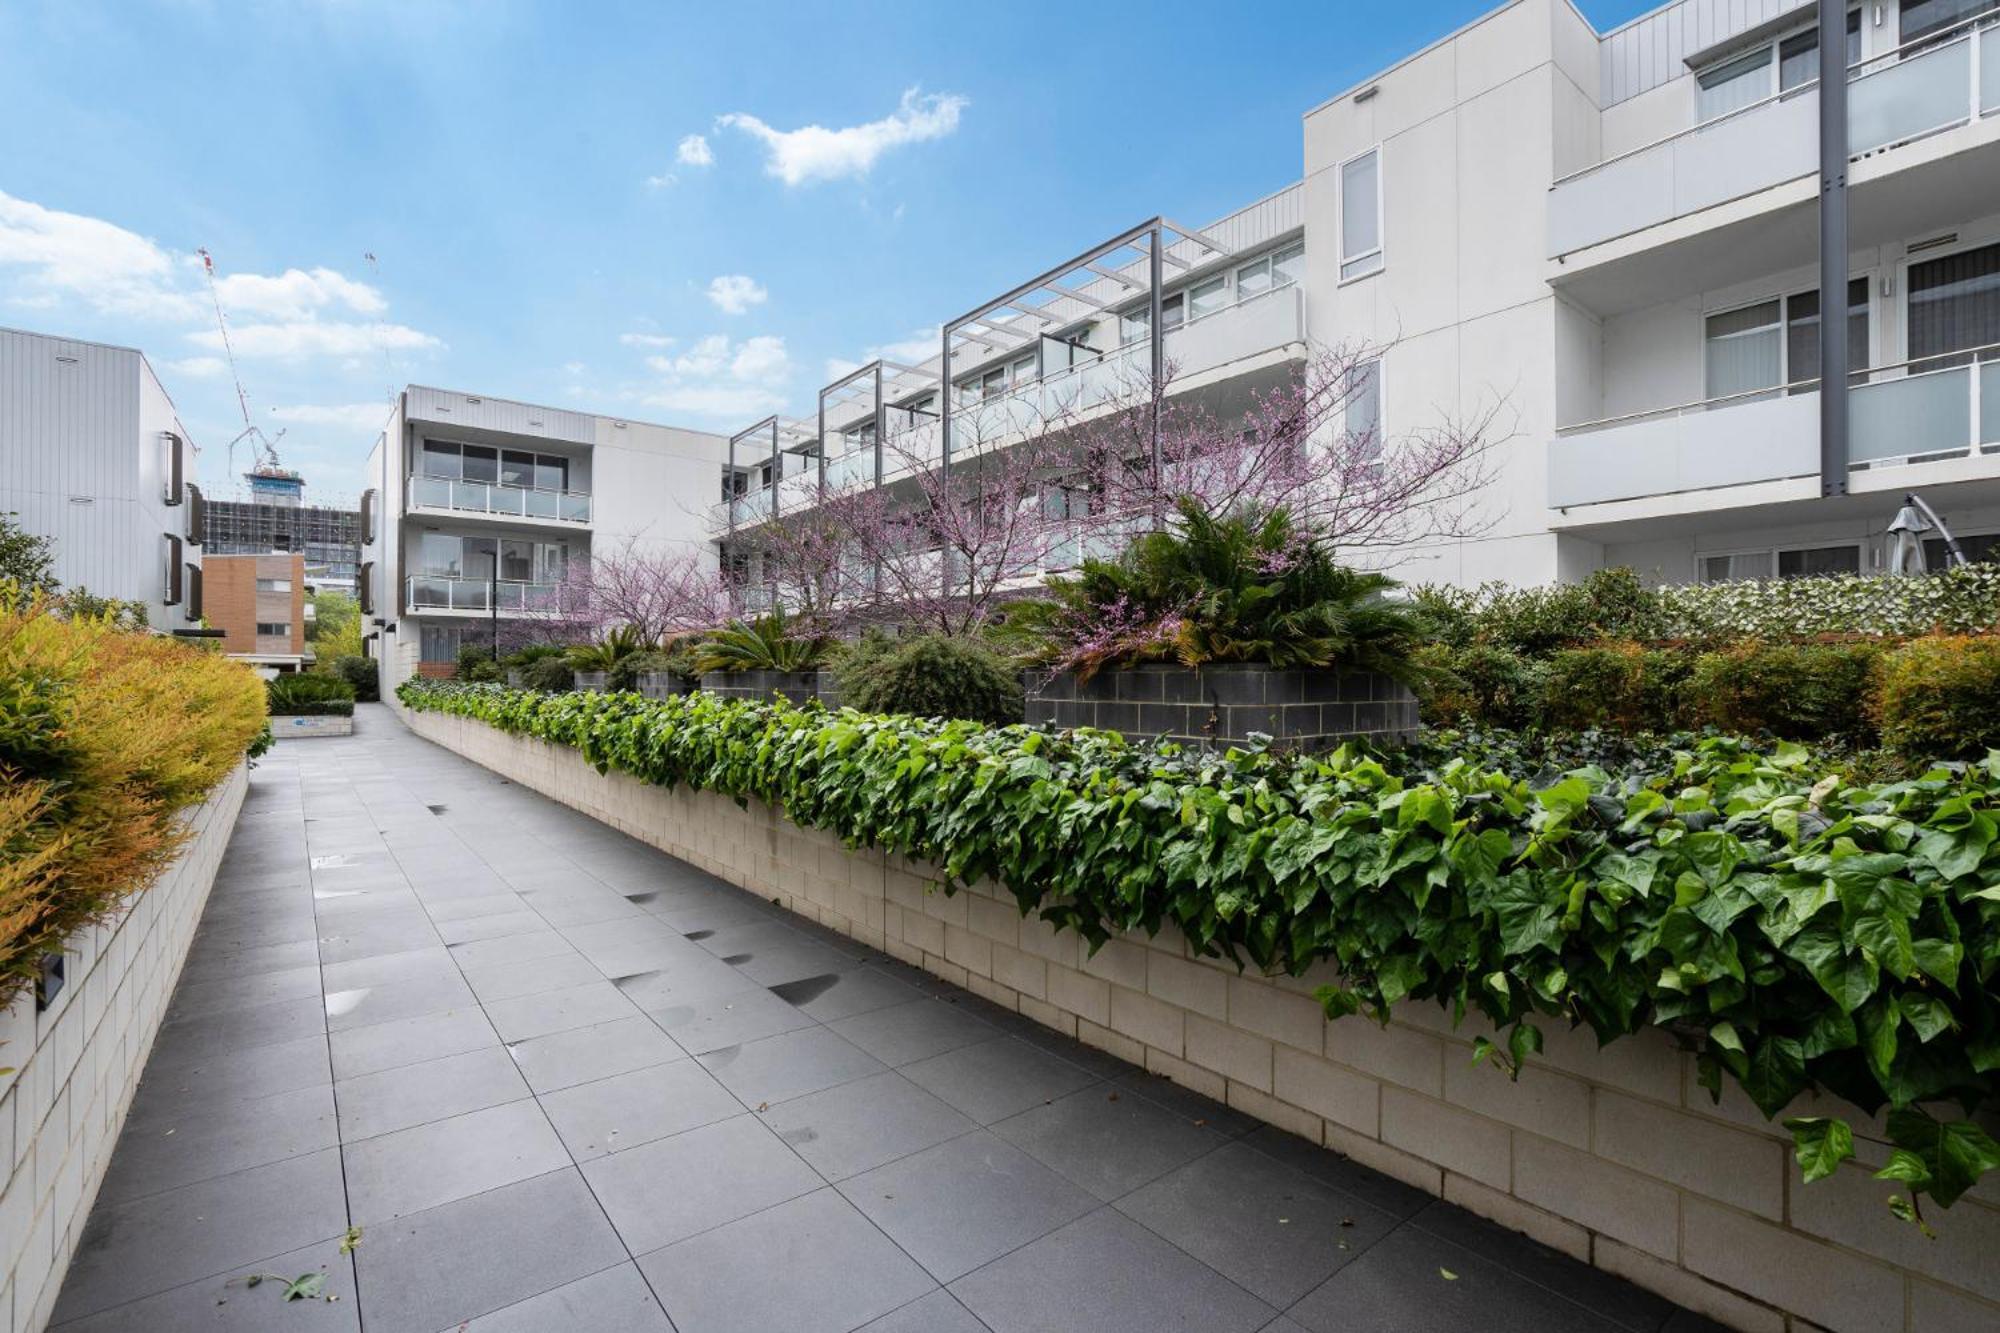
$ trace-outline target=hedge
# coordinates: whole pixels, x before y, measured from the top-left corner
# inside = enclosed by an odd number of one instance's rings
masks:
[[[1972,1121],[1933,1114],[1948,1103],[1969,1113],[1992,1102],[2000,1059],[2000,1019],[1990,987],[2000,956],[2000,756],[1883,786],[1849,786],[1793,746],[1760,755],[1738,740],[1710,739],[1647,776],[1580,769],[1540,787],[1461,759],[1407,774],[1350,747],[1322,757],[1132,747],[1108,732],[1051,733],[690,696],[654,702],[630,694],[558,695],[414,679],[398,691],[407,708],[458,715],[578,750],[597,768],[778,805],[796,823],[941,866],[949,886],[991,877],[1030,911],[1099,945],[1115,932],[1178,926],[1195,950],[1294,974],[1327,960],[1342,979],[1317,992],[1330,1018],[1423,999],[1482,1014],[1507,1035],[1505,1052],[1477,1043],[1513,1071],[1542,1044],[1538,1019],[1589,1023],[1601,1041],[1666,1027],[1697,1052],[1701,1080],[1713,1095],[1731,1077],[1768,1117],[1822,1087],[1871,1113],[1886,1105],[1896,1152],[1885,1173],[1909,1187],[1901,1210],[1912,1217],[1923,1195],[1946,1207],[2000,1161],[2000,1147]],[[1828,1175],[1852,1150],[1852,1128],[1837,1117],[1789,1119],[1806,1179]]]
[[[75,930],[117,913],[129,894],[144,887],[178,850],[186,835],[174,813],[200,801],[258,741],[266,725],[263,684],[248,667],[161,636],[121,630],[107,619],[60,619],[0,586],[0,1005],[8,1002],[37,975],[43,955],[61,950]]]
[[[1901,645],[1882,659],[1876,704],[1884,745],[1907,755],[1964,758],[1989,746],[2000,746],[2000,637],[1931,636]]]
[[[291,716],[352,716],[356,697],[355,687],[342,677],[301,673],[288,673],[273,677],[266,684],[269,711],[274,715]]]

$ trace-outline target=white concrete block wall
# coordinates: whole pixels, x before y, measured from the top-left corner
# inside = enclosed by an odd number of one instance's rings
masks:
[[[64,988],[47,1011],[38,1013],[31,990],[0,1013],[0,1064],[16,1071],[0,1079],[0,1165],[8,1175],[0,1196],[0,1333],[36,1333],[46,1325],[97,1192],[240,810],[247,784],[247,769],[240,765],[204,804],[185,815],[193,834],[176,861],[116,919],[79,932],[71,941]]]
[[[574,752],[453,717],[405,713],[418,734],[759,895],[1073,1036],[1644,1286],[1735,1328],[1783,1333],[1948,1333],[2000,1327],[2000,1190],[1987,1185],[1934,1217],[1935,1242],[1890,1217],[1870,1170],[1885,1155],[1878,1142],[1861,1140],[1861,1163],[1809,1187],[1800,1182],[1786,1134],[1733,1093],[1714,1105],[1695,1081],[1692,1059],[1657,1032],[1598,1048],[1592,1035],[1547,1025],[1547,1049],[1516,1081],[1471,1059],[1476,1026],[1455,1030],[1438,1007],[1409,1003],[1386,1028],[1360,1016],[1327,1023],[1309,994],[1326,977],[1266,978],[1192,955],[1175,931],[1116,939],[1086,958],[1081,940],[1019,915],[1011,894],[988,884],[945,897],[931,867],[841,845],[832,835],[791,826],[777,811],[702,792],[667,791],[616,773],[601,777]]]

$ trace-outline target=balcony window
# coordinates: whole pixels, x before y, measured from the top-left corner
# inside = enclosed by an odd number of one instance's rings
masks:
[[[1983,12],[2000,9],[1994,0],[1903,0],[1900,10],[1900,43],[1907,44],[1942,31]]]
[[[1346,429],[1350,437],[1359,447],[1364,458],[1371,459],[1378,457],[1381,451],[1382,427],[1381,360],[1377,358],[1357,365],[1352,372],[1353,383],[1345,408]]]
[[[459,480],[462,475],[460,445],[426,440],[423,445],[421,455],[421,474],[426,477],[447,480]]]
[[[535,456],[534,484],[538,489],[566,492],[569,488],[569,460],[560,456],[539,454]]]
[[[1782,40],[1778,45],[1779,91],[1786,92],[1816,81],[1820,71],[1818,28],[1816,24]],[[1845,61],[1850,68],[1862,59],[1860,10],[1850,10],[1847,16]]]
[[[257,578],[255,582],[256,591],[272,593],[289,593],[292,589],[292,583],[290,579],[265,578]]]
[[[1706,396],[1712,399],[1777,388],[1783,381],[1783,343],[1780,300],[1774,299],[1748,307],[1710,315],[1706,322],[1705,352]]]
[[[1773,551],[1764,550],[1701,556],[1698,562],[1699,582],[1710,583],[1770,578],[1773,565]]]
[[[1037,377],[1038,360],[1036,355],[1030,354],[1017,359],[1010,365],[1010,379],[1012,384],[1017,386],[1031,382]]]
[[[1239,299],[1249,299],[1271,289],[1273,282],[1270,256],[1266,255],[1237,269],[1236,278]]]
[[[499,480],[499,467],[498,450],[489,447],[466,445],[461,447],[462,475],[465,482],[494,483]]]
[[[1193,286],[1187,293],[1188,319],[1198,319],[1225,308],[1228,303],[1227,283],[1224,277],[1218,276]]]
[[[1955,537],[1961,550],[1968,562],[1978,564],[2000,564],[2000,533],[1960,534]],[[1922,541],[1926,571],[1940,572],[1949,567],[1949,552],[1943,538],[1927,538]]]
[[[1301,243],[1279,250],[1272,257],[1272,266],[1274,285],[1281,287],[1295,284],[1303,280],[1305,267],[1305,246]]]
[[[504,485],[529,489],[535,485],[535,454],[527,452],[503,449],[500,460],[500,481]]]
[[[1787,316],[1786,333],[1787,384],[1802,385],[1819,377],[1821,310],[1817,290],[1789,296],[1786,303]],[[1869,279],[1856,277],[1850,281],[1848,289],[1848,359],[1850,371],[1864,369],[1871,365],[1869,297]],[[1800,387],[1793,392],[1812,391]]]
[[[1147,337],[1150,320],[1150,304],[1146,303],[1126,312],[1121,317],[1121,346],[1141,341]],[[1161,303],[1163,328],[1170,332],[1185,323],[1184,293],[1176,292],[1164,297]]]
[[[290,625],[283,622],[256,622],[256,634],[260,637],[276,637],[289,638],[291,631]]]
[[[1764,100],[1773,94],[1773,47],[1765,44],[1746,54],[1732,58],[1697,75],[1697,121],[1704,123],[1735,112]]]
[[[1344,164],[1340,169],[1341,280],[1345,281],[1374,273],[1383,267],[1381,182],[1380,177],[1380,149],[1372,149]]]
[[[1976,355],[1982,362],[2000,358],[1993,344],[2000,344],[2000,243],[1909,265],[1907,280],[1907,356],[1914,362],[1924,362],[1915,369],[1930,370],[1971,362],[1975,349],[1989,349]]]
[[[455,663],[460,645],[460,631],[457,627],[425,626],[421,629],[420,646],[420,658],[422,662],[434,664]]]

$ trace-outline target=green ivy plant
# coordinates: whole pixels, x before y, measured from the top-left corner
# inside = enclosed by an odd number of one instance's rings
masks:
[[[1893,1151],[1880,1176],[1906,1187],[1892,1206],[1920,1225],[1922,1199],[1946,1208],[2000,1162],[2000,1146],[1969,1117],[1994,1101],[2000,1027],[1993,982],[2000,952],[2000,754],[1881,785],[1849,785],[1795,745],[1760,754],[1743,741],[1713,737],[1616,774],[1591,766],[1531,783],[1462,758],[1407,773],[1352,747],[1315,757],[1230,749],[1221,755],[1128,745],[1111,732],[1062,733],[689,696],[655,703],[630,694],[557,695],[412,679],[399,692],[410,709],[450,713],[578,749],[597,769],[779,805],[795,823],[940,866],[952,885],[990,878],[1006,885],[1024,910],[1099,945],[1115,932],[1177,926],[1197,951],[1295,975],[1330,960],[1341,979],[1318,994],[1330,1018],[1364,1011],[1382,1021],[1404,1000],[1438,1001],[1458,1020],[1475,1011],[1506,1036],[1476,1048],[1514,1071],[1541,1048],[1543,1021],[1589,1024],[1601,1043],[1663,1027],[1696,1053],[1701,1082],[1715,1097],[1729,1078],[1770,1118],[1822,1089],[1885,1119]],[[1788,1119],[1805,1179],[1823,1178],[1855,1154],[1853,1126],[1833,1115]]]

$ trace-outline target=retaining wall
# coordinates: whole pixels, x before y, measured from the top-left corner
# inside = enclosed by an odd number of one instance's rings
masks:
[[[1283,669],[1257,664],[1222,664],[1191,668],[1168,663],[1102,670],[1085,682],[1073,671],[1029,671],[1025,681],[1027,723],[1065,728],[1084,726],[1115,730],[1134,740],[1167,739],[1187,744],[1242,744],[1255,732],[1270,736],[1280,745],[1309,749],[1328,748],[1355,737],[1393,743],[1414,735],[1418,726],[1418,702],[1407,687],[1383,675],[1312,669]]]
[[[100,1185],[238,815],[247,785],[247,767],[240,764],[204,804],[184,814],[194,834],[177,859],[119,917],[73,935],[65,958],[65,985],[47,1010],[38,1013],[34,991],[23,992],[0,1016],[0,1064],[17,1068],[0,1083],[0,1159],[11,1171],[0,1197],[0,1264],[5,1264],[6,1286],[0,1298],[0,1328],[28,1333],[44,1328]],[[158,1243],[173,1246],[176,1237],[163,1232]]]
[[[1010,894],[987,884],[945,897],[929,866],[846,847],[828,833],[794,827],[777,810],[691,790],[668,791],[615,772],[600,776],[572,750],[507,734],[468,718],[404,712],[419,735],[743,887],[998,1003],[1519,1231],[1739,1329],[1940,1333],[2000,1327],[2000,1191],[1984,1185],[1948,1211],[1932,1210],[1936,1241],[1889,1216],[1883,1201],[1892,1188],[1858,1164],[1807,1187],[1791,1160],[1789,1136],[1730,1087],[1718,1106],[1696,1082],[1693,1061],[1657,1032],[1598,1048],[1589,1033],[1546,1024],[1547,1048],[1516,1081],[1471,1056],[1478,1025],[1455,1030],[1437,1006],[1407,1003],[1386,1028],[1359,1016],[1328,1023],[1309,992],[1326,977],[1267,978],[1192,956],[1177,933],[1116,939],[1089,956],[1080,938],[1021,916]],[[1878,1141],[1860,1141],[1861,1158],[1878,1166],[1887,1153]]]

